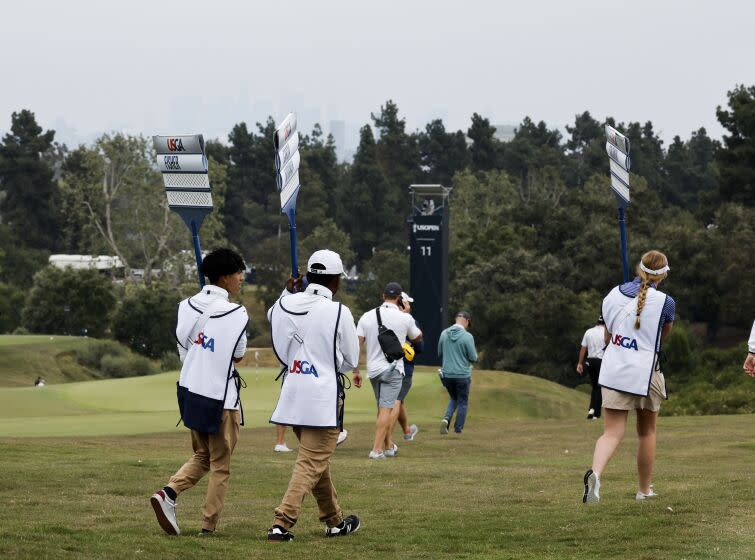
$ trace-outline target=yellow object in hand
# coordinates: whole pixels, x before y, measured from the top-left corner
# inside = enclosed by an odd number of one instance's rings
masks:
[[[402,347],[404,351],[404,356],[407,361],[413,361],[415,356],[415,351],[411,344],[408,342],[404,342],[403,346]]]

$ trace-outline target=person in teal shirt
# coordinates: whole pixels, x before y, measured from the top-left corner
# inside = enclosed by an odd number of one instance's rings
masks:
[[[477,361],[478,357],[475,347],[474,338],[468,331],[471,324],[471,315],[465,311],[459,311],[455,318],[455,324],[446,329],[441,333],[438,345],[438,355],[442,360],[442,380],[450,398],[442,421],[440,430],[441,434],[447,434],[454,413],[456,413],[454,428],[455,433],[461,433],[465,424],[471,380],[471,364]]]

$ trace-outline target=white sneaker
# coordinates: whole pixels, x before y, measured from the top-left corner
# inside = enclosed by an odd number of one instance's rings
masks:
[[[444,417],[441,422],[440,429],[440,434],[448,434],[449,421],[450,420]]]
[[[369,458],[375,460],[382,460],[386,459],[386,458],[385,454],[381,451],[382,452],[377,452],[373,450],[369,453]]]
[[[583,503],[598,503],[600,499],[599,489],[600,491],[600,478],[594,473],[592,469],[589,469],[584,476],[584,488]]]
[[[276,444],[274,448],[275,453],[276,452],[282,452],[284,453],[293,451],[290,448],[289,449],[285,443],[283,444]]]
[[[177,522],[176,513],[176,503],[168,497],[162,489],[152,495],[150,501],[156,515],[157,520],[161,527],[167,534],[174,535],[180,535],[180,530]]]
[[[413,441],[414,438],[418,432],[418,428],[416,424],[412,424],[409,428],[410,428],[410,433],[408,434],[404,434],[404,440],[409,441]]]
[[[385,450],[384,453],[385,457],[396,457],[398,454],[398,446],[394,443],[392,447],[392,449]]]
[[[587,419],[593,419],[594,417],[595,412],[593,408],[592,408],[588,410]]]
[[[650,492],[646,494],[640,491],[637,492],[635,497],[637,501],[641,501],[658,496],[654,491],[653,485],[650,485]]]
[[[348,430],[344,430],[339,433],[339,435],[337,441],[337,446],[339,446],[346,440],[348,436]]]

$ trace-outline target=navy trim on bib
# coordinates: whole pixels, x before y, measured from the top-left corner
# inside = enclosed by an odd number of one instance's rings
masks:
[[[239,305],[238,306],[228,311],[221,314],[213,315],[210,316],[210,318],[220,318],[230,314],[236,311],[242,307],[243,306]]]
[[[280,306],[283,311],[290,314],[299,316],[303,316],[308,314],[308,312],[296,312],[290,311],[285,308],[282,303],[283,297],[282,297],[280,298],[279,298],[278,302]]]
[[[201,314],[203,313],[203,312],[193,305],[190,298],[187,299],[187,304],[193,309]]]

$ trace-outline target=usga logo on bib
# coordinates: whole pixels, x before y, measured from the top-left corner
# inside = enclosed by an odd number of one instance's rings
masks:
[[[319,377],[314,364],[310,364],[308,361],[294,360],[292,366],[289,370],[289,373],[298,374],[310,374]]]
[[[195,344],[200,344],[203,349],[208,349],[212,352],[214,352],[214,338],[210,337],[206,337],[203,332],[200,332],[197,337]]]
[[[614,345],[633,350],[638,351],[638,347],[637,340],[622,336],[620,334],[616,334],[613,339],[612,342]]]

